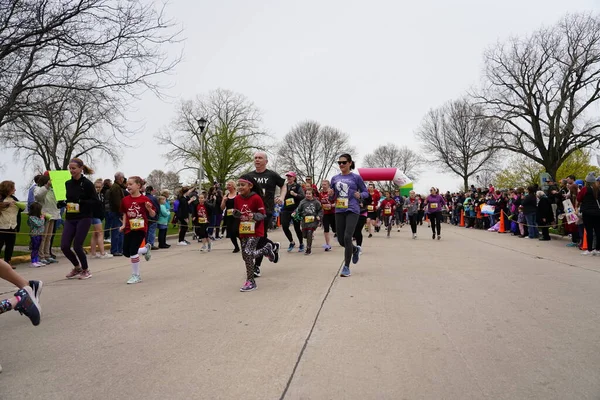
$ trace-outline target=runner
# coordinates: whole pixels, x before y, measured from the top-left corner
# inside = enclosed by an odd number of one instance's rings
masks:
[[[281,198],[285,198],[287,189],[284,179],[275,172],[267,169],[268,159],[266,152],[257,152],[254,156],[254,161],[255,171],[251,172],[247,175],[255,179],[262,189],[261,194],[263,198],[266,216],[266,228],[269,226],[273,217],[275,203],[282,204]],[[267,229],[264,229],[264,236],[258,243],[256,248],[260,249],[268,243],[270,243],[277,254],[279,250],[279,244],[271,241],[267,238]],[[256,273],[260,276],[260,267],[264,256],[259,255],[255,260]],[[281,187],[280,196],[276,198],[275,195],[277,187]],[[278,254],[276,258],[278,261]]]
[[[11,297],[0,301],[0,314],[7,312],[13,309],[23,315],[27,316],[35,327],[40,324],[41,318],[40,296],[42,292],[43,282],[35,280],[28,281],[15,272],[9,264],[0,259],[0,278],[15,285],[19,290]]]
[[[307,240],[307,245],[305,255],[310,255],[311,253],[314,232],[318,226],[323,217],[323,210],[321,204],[321,202],[313,197],[314,188],[306,188],[306,197],[300,203],[295,213],[296,213],[301,217],[302,225],[302,231],[304,236]]]
[[[266,213],[261,194],[262,189],[253,177],[248,174],[241,177],[238,182],[238,189],[239,195],[235,197],[233,216],[239,219],[239,235],[242,247],[242,257],[245,263],[246,269],[246,281],[239,291],[246,292],[251,291],[256,289],[255,277],[261,275],[256,273],[255,264],[255,259],[261,256],[267,255],[272,262],[277,262],[278,256],[270,242],[266,243],[261,249],[256,249],[260,239],[264,237]]]
[[[338,163],[341,173],[335,176],[331,179],[332,189],[330,189],[330,199],[335,200],[336,210],[336,227],[339,233],[338,238],[339,244],[345,248],[344,263],[340,276],[347,277],[351,275],[349,266],[351,258],[354,264],[358,263],[360,254],[360,247],[352,245],[352,237],[359,218],[360,208],[359,199],[366,199],[369,195],[363,180],[359,175],[352,173],[356,165],[349,154],[342,154],[338,159]]]
[[[130,195],[123,198],[120,211],[123,215],[123,223],[120,229],[124,234],[123,255],[131,259],[132,274],[126,284],[136,284],[141,282],[140,269],[139,265],[140,259],[139,255],[143,254],[148,262],[151,257],[151,244],[147,243],[141,248],[142,244],[145,240],[149,223],[149,217],[153,218],[157,215],[151,200],[140,192],[145,182],[138,176],[132,176],[127,181],[127,188]]]
[[[208,232],[209,222],[213,216],[213,207],[207,202],[204,194],[198,194],[198,203],[196,207],[195,214],[196,221],[195,228],[195,232],[198,242],[202,242],[203,244],[200,250],[202,252],[206,251],[209,252],[212,250],[211,240]]]
[[[362,255],[363,231],[366,224],[368,211],[367,210],[368,205],[372,203],[372,199],[370,195],[365,199],[359,199],[359,209],[360,213],[358,221],[355,229],[353,234],[353,238],[355,239],[357,245],[360,249],[359,255]]]
[[[400,232],[400,228],[402,227],[403,223],[403,206],[404,204],[403,199],[398,190],[395,190],[394,193],[393,199],[395,200],[396,204],[396,208],[394,222],[397,228],[397,231]]]
[[[442,209],[445,205],[445,201],[443,196],[439,195],[439,189],[432,187],[430,190],[430,195],[425,199],[426,212],[429,216],[431,228],[433,233],[432,235],[432,239],[436,239],[436,230],[437,232],[437,239],[440,240],[441,238],[441,231]]]
[[[404,203],[404,207],[407,211],[413,239],[417,239],[417,227],[419,207],[419,202],[416,196],[414,191],[411,190],[409,193],[409,197],[407,197]]]
[[[70,160],[68,167],[72,178],[65,183],[66,189],[66,212],[61,243],[61,249],[63,253],[72,264],[73,268],[67,276],[67,279],[78,279],[83,280],[93,277],[89,270],[86,254],[83,248],[83,244],[90,229],[92,221],[92,211],[98,201],[94,184],[82,174],[93,174],[93,170],[86,166],[80,158],[74,158]]]
[[[221,210],[225,212],[224,223],[226,227],[226,237],[230,239],[234,247],[233,253],[238,253],[240,250],[238,243],[239,232],[236,219],[233,217],[234,203],[235,198],[237,195],[234,181],[232,179],[226,183],[226,192],[223,197],[221,204]]]
[[[281,217],[281,225],[285,235],[289,242],[288,252],[292,252],[296,245],[293,239],[293,236],[290,230],[290,222],[293,224],[295,232],[299,242],[299,252],[303,252],[304,248],[302,231],[300,225],[300,221],[292,217],[292,215],[295,211],[300,203],[304,198],[304,192],[300,184],[297,183],[296,172],[289,171],[291,172],[286,173],[287,183],[286,195],[284,198],[284,205],[280,215]]]
[[[375,187],[374,183],[369,183],[368,190],[369,193],[372,198],[372,204],[368,205],[367,224],[369,232],[368,238],[372,238],[374,229],[377,225],[377,214],[379,203],[381,198],[381,194]]]
[[[323,216],[322,223],[324,231],[325,243],[323,246],[326,251],[331,251],[332,247],[331,248],[332,233],[330,233],[330,229],[334,233],[336,232],[335,221],[335,210],[334,205],[330,202],[329,197],[330,182],[327,180],[323,180],[321,184],[321,191],[319,195],[323,211]]]
[[[380,208],[382,216],[383,221],[386,228],[387,234],[386,238],[389,238],[392,227],[392,220],[395,213],[396,206],[396,202],[391,196],[391,192],[387,191],[385,193],[385,198],[382,202]]]

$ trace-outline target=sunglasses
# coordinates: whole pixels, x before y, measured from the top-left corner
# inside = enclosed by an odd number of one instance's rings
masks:
[[[338,165],[344,165],[348,164],[348,161],[338,161],[338,163],[337,161]]]

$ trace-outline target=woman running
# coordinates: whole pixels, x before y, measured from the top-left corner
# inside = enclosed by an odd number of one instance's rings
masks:
[[[237,220],[233,217],[234,203],[236,195],[235,181],[231,180],[226,183],[226,191],[221,202],[221,210],[225,212],[224,223],[226,227],[226,237],[230,239],[234,247],[233,253],[238,253],[240,250],[238,243],[239,231],[238,233]]]
[[[68,167],[72,178],[65,183],[66,189],[66,212],[62,237],[61,242],[61,249],[63,253],[72,264],[73,268],[67,276],[67,279],[90,279],[92,275],[89,270],[86,254],[83,248],[83,245],[92,222],[92,215],[93,209],[98,201],[94,184],[82,174],[92,174],[93,170],[86,166],[82,160],[78,158],[71,159]]]
[[[349,154],[342,154],[338,159],[338,163],[341,173],[333,177],[331,180],[330,198],[335,201],[336,213],[336,227],[338,232],[338,240],[341,246],[345,247],[344,263],[340,276],[347,277],[351,275],[349,266],[351,258],[354,264],[358,263],[360,254],[360,247],[352,245],[352,237],[359,218],[360,208],[359,199],[366,199],[369,195],[363,180],[359,175],[352,173],[356,165]]]
[[[406,198],[404,204],[404,208],[407,209],[407,212],[412,233],[413,239],[417,239],[417,228],[419,208],[420,205],[414,191],[409,191],[409,197]]]
[[[429,216],[432,232],[432,239],[436,239],[436,230],[437,232],[437,239],[440,240],[441,238],[441,230],[442,210],[446,203],[444,198],[439,193],[439,189],[432,187],[430,190],[430,195],[425,199],[426,212]]]
[[[323,211],[323,218],[322,223],[324,231],[325,245],[324,243],[323,248],[327,251],[331,251],[332,247],[331,246],[332,237],[333,235],[330,230],[334,233],[336,232],[335,221],[335,209],[334,205],[330,202],[329,197],[330,182],[327,180],[323,180],[321,184],[321,192],[319,193],[319,197]]]
[[[286,174],[287,182],[287,190],[284,199],[284,204],[281,213],[281,224],[285,235],[289,242],[288,252],[292,251],[296,245],[293,239],[293,236],[290,230],[290,222],[292,223],[299,242],[299,253],[304,251],[303,237],[299,219],[292,219],[292,215],[300,203],[304,198],[304,192],[300,184],[297,183],[297,177],[296,173],[291,171]]]
[[[370,195],[365,199],[360,198],[359,202],[360,212],[359,217],[353,236],[356,242],[356,245],[361,249],[358,255],[362,255],[363,231],[366,224],[368,211],[368,205],[371,204],[372,200],[371,196]]]

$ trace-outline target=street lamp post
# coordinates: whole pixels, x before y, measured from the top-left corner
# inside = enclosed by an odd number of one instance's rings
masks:
[[[203,117],[198,119],[197,120],[198,125],[200,132],[200,151],[199,164],[198,174],[199,186],[201,186],[204,179],[204,169],[203,164],[205,145],[205,130],[208,121]]]

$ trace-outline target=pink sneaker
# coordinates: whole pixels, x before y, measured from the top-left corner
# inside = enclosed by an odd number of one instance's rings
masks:
[[[66,278],[69,279],[74,279],[78,278],[82,271],[82,269],[78,268],[73,268],[67,276],[66,274]]]
[[[83,270],[79,275],[79,279],[82,280],[88,279],[92,277],[92,275],[89,270]]]

